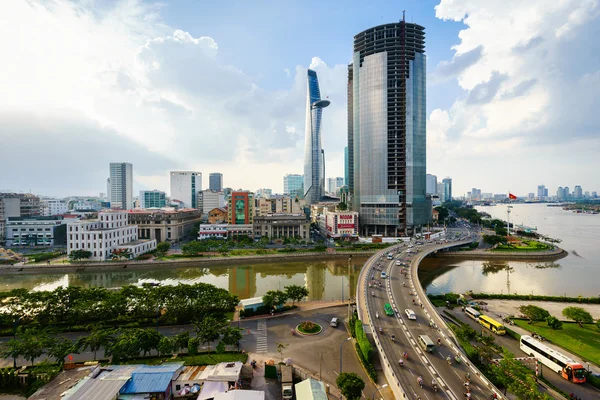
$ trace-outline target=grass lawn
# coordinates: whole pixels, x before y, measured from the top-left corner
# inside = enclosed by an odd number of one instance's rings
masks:
[[[504,251],[521,252],[540,251],[544,251],[548,250],[552,248],[552,246],[547,244],[532,240],[523,240],[518,244],[513,244],[499,245],[491,251]]]
[[[545,322],[535,322],[531,325],[525,320],[514,320],[515,324],[530,332],[534,331],[550,340],[554,344],[560,346],[584,359],[596,364],[600,364],[600,331],[594,324],[588,324],[581,328],[575,323],[563,323],[563,329],[559,330],[553,330],[549,328]]]
[[[184,365],[212,365],[224,362],[231,362],[238,361],[245,363],[248,357],[247,354],[243,354],[235,352],[227,352],[219,354],[212,352],[210,353],[202,353],[194,356],[188,355],[180,355],[176,358],[166,357],[153,357],[134,359],[122,361],[122,364],[135,364],[158,365],[170,362],[184,362]]]

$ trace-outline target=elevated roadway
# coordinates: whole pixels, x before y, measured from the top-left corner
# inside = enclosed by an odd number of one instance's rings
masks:
[[[415,246],[418,252],[409,254],[408,244],[400,244],[377,253],[370,258],[362,269],[357,290],[357,301],[359,317],[363,322],[367,334],[371,333],[380,355],[382,366],[389,384],[397,399],[464,399],[465,388],[464,383],[467,372],[471,377],[471,398],[479,400],[490,399],[495,391],[499,398],[504,398],[470,363],[454,342],[452,334],[427,300],[424,291],[418,283],[417,271],[418,263],[427,255],[440,250],[471,243],[474,239],[466,232],[462,230],[458,239]],[[431,353],[424,352],[417,343],[418,335],[428,335],[435,344],[435,350]],[[386,316],[384,310],[385,303],[392,304],[395,316]],[[411,309],[416,314],[416,320],[409,320],[404,309]],[[409,354],[402,367],[398,364],[405,350]],[[436,381],[439,388],[437,392],[433,390],[432,380]],[[420,375],[424,383],[422,389],[416,380]],[[389,261],[387,257],[387,252],[393,252],[394,258]],[[388,279],[381,279],[381,272],[386,272]],[[407,267],[396,266],[396,261],[406,264]],[[454,361],[456,354],[461,358],[460,364]],[[449,355],[452,360],[451,366],[446,360]],[[441,338],[441,347],[436,343]]]

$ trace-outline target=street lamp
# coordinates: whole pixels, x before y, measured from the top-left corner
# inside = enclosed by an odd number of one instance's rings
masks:
[[[385,384],[381,386],[382,387],[377,388],[375,392],[374,392],[372,396],[372,400],[374,400],[376,394],[379,393],[380,390],[387,387],[388,385],[389,384]]]
[[[13,340],[17,341],[16,340],[16,334],[18,322],[20,321],[22,317],[19,317],[15,319],[13,325]],[[16,360],[16,356],[13,356],[13,366],[15,370],[17,367]],[[589,370],[589,367],[588,368]]]
[[[342,347],[344,343],[352,339],[350,338],[352,337],[348,337],[347,339],[340,344],[340,371],[340,375],[342,372]]]

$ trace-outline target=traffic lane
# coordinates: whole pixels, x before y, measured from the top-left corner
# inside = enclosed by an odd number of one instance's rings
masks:
[[[555,386],[567,393],[573,393],[574,395],[583,399],[595,399],[600,398],[600,390],[588,383],[582,384],[576,384],[568,381],[560,376],[555,372],[543,365],[542,370],[543,376]],[[494,335],[495,339],[495,343],[507,349],[517,357],[526,357],[528,355],[520,349],[519,342],[508,335],[502,336]],[[487,334],[493,334],[483,327],[477,322],[465,315],[458,306],[450,312],[462,321],[468,324],[479,333],[483,332]],[[530,369],[535,370],[535,365],[526,364]]]
[[[393,266],[389,271],[393,291],[399,306],[404,302],[408,308],[412,309],[417,316],[417,321],[411,321],[406,318],[407,326],[415,337],[422,334],[430,336],[433,334],[432,341],[437,342],[435,334],[439,332],[429,326],[429,322],[424,310],[419,305],[411,306],[415,296],[413,286],[410,279],[402,274],[402,268]],[[448,354],[442,354],[442,349],[435,349],[440,354],[437,358],[435,354],[426,357],[433,366],[437,373],[441,373],[442,378],[455,394],[464,393],[464,387],[465,375],[469,370],[464,363],[457,365],[455,364],[451,367],[453,374],[449,371],[443,372],[449,367],[446,361],[446,356],[450,356],[454,360],[454,355],[447,351]],[[472,377],[472,395],[476,398],[480,396],[485,396],[485,385],[475,377]],[[402,286],[402,282],[407,282],[406,286]]]
[[[374,325],[381,344],[397,379],[404,390],[415,395],[423,395],[424,390],[420,388],[416,380],[418,376],[422,376],[426,384],[429,373],[426,368],[416,356],[403,331],[396,317],[383,314],[383,308],[384,304],[389,302],[387,295],[387,291],[379,291],[376,296],[369,299],[369,306],[371,310],[381,310],[379,318],[375,321]],[[396,360],[401,360],[404,350],[408,350],[409,356],[409,360],[405,361],[405,367],[400,367]],[[391,334],[395,334],[395,342],[391,341]],[[383,334],[379,334],[379,326],[384,330]],[[434,394],[433,389],[430,394]]]

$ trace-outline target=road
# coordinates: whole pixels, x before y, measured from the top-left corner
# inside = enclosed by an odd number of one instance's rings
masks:
[[[464,361],[459,364],[453,362],[451,366],[446,362],[446,357],[452,354],[445,338],[441,346],[437,346],[432,354],[425,353],[419,348],[415,340],[420,335],[429,335],[434,342],[439,338],[450,336],[447,331],[444,336],[437,330],[429,327],[429,319],[426,314],[426,310],[431,316],[434,312],[427,303],[422,309],[418,304],[417,289],[412,283],[416,276],[416,264],[424,252],[470,243],[471,239],[467,234],[459,233],[462,237],[458,241],[440,244],[426,243],[420,247],[419,253],[408,254],[408,246],[403,244],[395,248],[393,261],[388,260],[384,252],[380,252],[368,260],[363,270],[368,276],[361,275],[360,284],[365,284],[373,278],[383,286],[369,290],[368,294],[359,305],[368,307],[370,316],[374,321],[376,330],[373,334],[378,336],[385,354],[385,358],[389,360],[395,377],[409,397],[416,399],[448,398],[455,399],[463,398],[465,375],[468,371],[471,375],[472,398],[479,400],[489,399],[493,392],[466,366]],[[396,306],[396,316],[385,316],[383,307],[386,302]],[[412,309],[417,316],[417,320],[409,320],[403,311],[408,308]],[[408,351],[409,357],[402,368],[398,363],[404,351]],[[435,392],[431,386],[434,378],[442,390]],[[408,269],[396,266],[396,260],[411,265]],[[417,382],[417,376],[423,377],[424,385],[422,389]],[[388,279],[380,279],[381,270],[387,271]],[[369,323],[367,312],[361,314],[364,323]],[[381,335],[378,331],[379,327],[384,331]],[[391,340],[391,335],[395,335],[395,341]],[[379,318],[375,317],[378,312]]]
[[[567,381],[543,365],[543,376],[555,386],[567,393],[572,393],[576,396],[584,400],[600,398],[600,390],[587,383],[585,384],[578,384]],[[517,357],[525,357],[528,355],[520,350],[519,342],[511,337],[507,335],[505,336],[495,336],[495,343],[510,351]],[[454,307],[450,312],[463,322],[467,323],[478,332],[482,331],[486,333],[490,331],[483,331],[481,325],[465,315],[460,307]],[[486,314],[498,320],[500,320],[495,312],[486,312]],[[530,369],[535,369],[534,363],[525,363]]]

